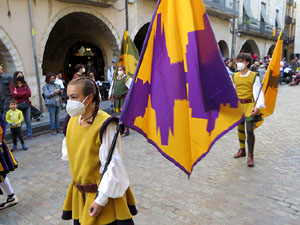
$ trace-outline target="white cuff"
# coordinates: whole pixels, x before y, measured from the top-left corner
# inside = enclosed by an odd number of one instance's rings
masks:
[[[98,196],[97,197],[94,201],[99,205],[101,206],[105,206],[106,205],[108,201],[108,197],[105,195],[98,192]]]

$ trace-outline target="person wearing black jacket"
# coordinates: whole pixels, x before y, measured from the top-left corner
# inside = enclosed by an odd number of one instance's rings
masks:
[[[5,73],[4,74],[3,68],[0,64],[0,112],[5,116],[6,113],[9,109],[9,101],[11,97],[10,89],[9,86],[12,80],[11,76]]]

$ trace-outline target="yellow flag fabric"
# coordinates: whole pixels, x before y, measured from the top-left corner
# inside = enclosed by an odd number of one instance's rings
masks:
[[[283,33],[282,29],[279,35],[277,42],[270,62],[264,77],[262,90],[264,94],[265,100],[265,104],[266,108],[262,108],[261,110],[263,114],[263,118],[264,118],[272,114],[273,114],[276,102],[277,97],[278,87],[280,72],[280,65],[282,50],[282,31]],[[256,124],[257,127],[261,125],[264,121],[261,121]]]
[[[127,30],[124,31],[124,32],[122,44],[120,54],[118,65],[119,66],[125,66],[126,72],[126,74],[130,76],[131,77],[133,77],[134,74],[138,63],[139,57],[139,53],[136,47],[132,41]],[[117,71],[116,69],[115,72]]]

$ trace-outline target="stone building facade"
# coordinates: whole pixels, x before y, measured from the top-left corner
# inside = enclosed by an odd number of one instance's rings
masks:
[[[244,51],[254,53],[259,57],[262,58],[265,56],[271,55],[274,49],[279,31],[284,28],[285,16],[285,12],[286,2],[283,0],[239,0],[239,15],[237,28],[238,30],[237,36],[238,35],[236,46],[239,51]],[[274,38],[273,34],[274,28],[276,36]]]
[[[285,25],[285,29],[283,46],[283,55],[289,63],[295,56],[295,50],[294,52],[295,46],[295,31],[296,25],[295,27],[296,21],[296,1],[294,0],[287,0],[286,2],[286,6]],[[299,54],[300,52],[300,51],[298,52]]]
[[[299,59],[300,57],[300,15],[300,0],[295,0],[293,1],[294,7],[294,14],[292,15],[294,19],[295,22],[294,26],[295,30],[294,37],[294,51],[293,53],[298,56]]]
[[[125,0],[12,0],[0,1],[0,64],[4,65],[4,70],[10,74],[18,70],[23,71],[32,90],[32,103],[37,106],[41,101],[39,93],[38,82],[42,85],[47,72],[56,72],[61,70],[70,77],[74,72],[74,66],[79,62],[87,64],[90,60],[98,72],[96,79],[105,80],[107,67],[111,64],[112,59],[117,57],[125,27]],[[224,58],[235,56],[241,51],[245,51],[257,54],[260,58],[271,53],[277,40],[271,35],[273,27],[281,28],[284,24],[286,0],[204,0],[217,41]],[[129,24],[129,34],[140,51],[156,5],[157,0],[128,0]],[[33,48],[33,42],[37,48]],[[34,56],[36,53],[36,61]]]

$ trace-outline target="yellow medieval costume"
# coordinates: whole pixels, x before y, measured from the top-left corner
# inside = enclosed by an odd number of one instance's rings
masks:
[[[116,123],[111,121],[114,119],[104,112],[100,110],[92,124],[86,128],[79,125],[80,117],[71,117],[66,128],[66,142],[70,167],[70,171],[73,179],[69,187],[63,208],[63,219],[73,219],[83,225],[118,224],[133,224],[133,222],[128,223],[137,212],[135,206],[135,200],[130,188],[126,171],[120,156],[120,148],[119,137],[112,159],[107,171],[102,178],[101,172],[105,163],[103,159],[106,159],[114,133]],[[89,208],[94,201],[98,204],[104,206],[100,214],[96,217],[89,216]],[[102,203],[96,202],[99,198]],[[125,181],[121,183],[123,178]]]
[[[245,148],[246,134],[247,132],[248,154],[248,166],[254,166],[253,159],[253,154],[255,138],[253,130],[255,126],[255,122],[262,121],[262,114],[260,108],[264,107],[264,96],[263,92],[260,93],[261,89],[261,85],[260,80],[256,73],[251,71],[247,71],[247,73],[243,75],[239,72],[234,74],[233,78],[233,82],[235,86],[237,93],[241,103],[241,105],[245,115],[245,119],[238,126],[238,135],[240,147],[238,153],[234,155],[234,158],[242,157],[246,155]],[[250,114],[255,107],[258,108],[258,112],[253,116]],[[245,124],[247,124],[247,128],[245,132]]]
[[[256,77],[257,79],[257,75],[255,72],[249,71],[248,70],[249,75],[244,76],[240,75],[240,72],[235,73],[233,77],[233,81],[236,88],[237,94],[241,102],[242,108],[244,112],[245,116],[245,121],[250,121],[254,120],[256,122],[262,120],[261,116],[262,114],[260,110],[255,117],[251,116],[251,112],[254,107],[256,99],[254,99],[253,91],[253,87]]]

